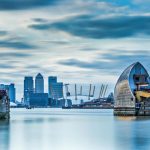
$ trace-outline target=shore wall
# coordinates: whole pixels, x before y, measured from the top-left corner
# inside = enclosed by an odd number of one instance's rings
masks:
[[[136,115],[136,111],[135,108],[131,107],[132,108],[127,107],[129,108],[122,107],[120,108],[114,108],[114,115],[117,116],[135,116]]]

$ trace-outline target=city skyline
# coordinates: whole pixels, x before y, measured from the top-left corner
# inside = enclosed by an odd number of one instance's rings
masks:
[[[6,0],[4,1],[0,1],[0,13],[1,17],[0,30],[0,54],[1,58],[0,67],[0,75],[1,73],[0,83],[8,84],[9,83],[16,83],[16,88],[17,98],[21,98],[23,94],[23,78],[27,75],[35,76],[39,72],[44,75],[45,79],[49,76],[58,76],[59,79],[65,83],[90,83],[97,84],[105,83],[111,86],[110,93],[113,89],[120,74],[126,67],[135,62],[140,61],[150,73],[149,61],[150,55],[150,44],[149,40],[150,32],[149,26],[150,22],[150,15],[149,11],[150,3],[148,0],[126,0],[122,1],[112,0],[58,0],[48,0],[38,1],[32,0],[28,1],[24,0]],[[47,90],[47,83],[45,83],[46,92]]]

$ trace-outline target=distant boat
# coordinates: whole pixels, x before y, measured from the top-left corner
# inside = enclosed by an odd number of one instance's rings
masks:
[[[28,106],[27,105],[26,109],[32,109],[34,107]]]
[[[71,109],[73,107],[67,106],[63,106],[62,109]]]
[[[10,107],[8,95],[7,96],[7,91],[5,90],[0,90],[0,119],[9,119],[10,115],[9,113],[10,111]]]

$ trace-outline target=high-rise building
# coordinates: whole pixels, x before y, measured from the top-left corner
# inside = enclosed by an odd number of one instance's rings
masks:
[[[11,85],[0,84],[0,90],[6,90],[10,100],[10,102],[14,102],[15,104],[16,97],[16,93],[15,84],[13,83],[9,84]]]
[[[12,82],[9,86],[9,95],[10,101],[15,103],[16,97],[16,93],[15,84],[13,83]]]
[[[29,97],[30,93],[33,93],[34,91],[34,87],[33,83],[34,85],[33,81],[33,77],[29,76],[26,76],[24,79],[24,99],[25,105],[28,105],[29,101]]]
[[[50,87],[51,89],[51,98],[56,99],[64,97],[63,96],[63,83],[62,82],[58,82],[56,83],[52,83]]]
[[[52,83],[57,83],[57,77],[55,76],[49,76],[48,79],[48,94],[49,98],[52,98]]]
[[[35,93],[44,93],[44,81],[43,76],[39,73],[38,73],[35,79]]]
[[[55,76],[52,76],[48,77],[48,90],[49,98],[56,99],[64,97],[63,96],[63,83],[61,82],[57,82],[57,77]]]

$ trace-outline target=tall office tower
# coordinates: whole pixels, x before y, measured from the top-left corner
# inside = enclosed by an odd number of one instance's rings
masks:
[[[44,81],[43,76],[39,73],[38,73],[35,79],[35,93],[44,93]]]
[[[48,79],[48,84],[49,98],[58,99],[58,98],[62,98],[63,96],[63,83],[61,82],[57,82],[57,77],[55,76],[50,76]]]
[[[51,98],[58,100],[56,99],[61,98],[63,97],[63,83],[62,82],[58,82],[56,83],[52,83],[51,86]]]
[[[13,83],[12,82],[9,86],[9,97],[11,102],[15,103],[16,99],[16,93],[15,84]]]
[[[12,83],[9,85],[0,84],[0,90],[6,90],[10,100],[10,102],[14,102],[15,104],[16,96],[16,92],[15,85],[16,84]]]
[[[26,76],[24,79],[24,99],[25,105],[28,105],[29,101],[29,97],[30,93],[33,93],[34,91],[33,79],[34,78],[30,76]]]
[[[48,79],[48,94],[49,98],[52,98],[52,83],[57,83],[57,77],[55,76],[49,76]]]

